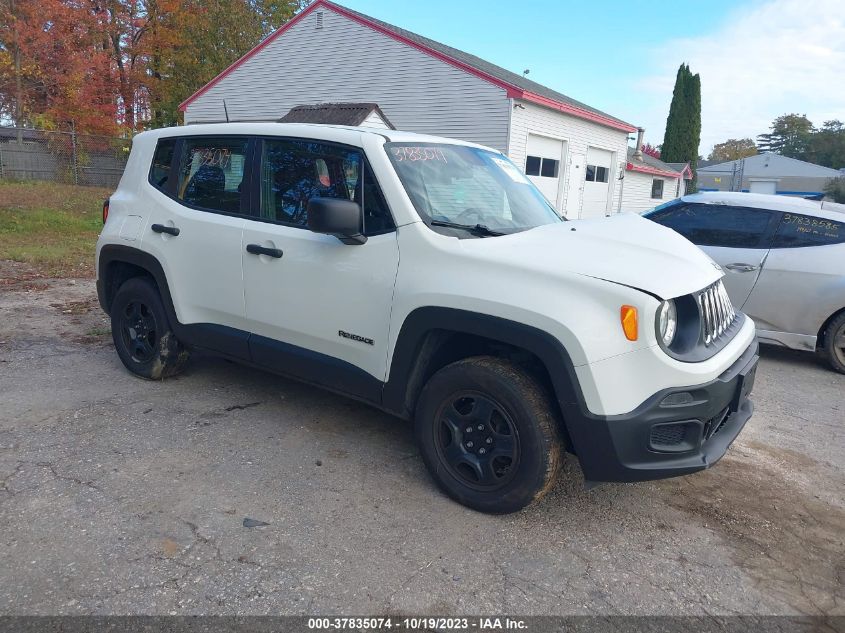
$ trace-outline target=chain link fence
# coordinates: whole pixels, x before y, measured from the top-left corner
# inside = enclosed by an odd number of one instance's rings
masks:
[[[0,180],[45,180],[79,185],[112,188],[117,186],[128,158],[131,141],[125,138],[80,134],[69,132],[36,130],[28,128],[0,127]]]

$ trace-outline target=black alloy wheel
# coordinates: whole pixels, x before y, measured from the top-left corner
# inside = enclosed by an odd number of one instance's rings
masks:
[[[155,316],[148,305],[136,300],[128,302],[121,312],[119,330],[124,345],[131,353],[133,360],[143,364],[149,362],[157,352],[158,338],[158,329]]]

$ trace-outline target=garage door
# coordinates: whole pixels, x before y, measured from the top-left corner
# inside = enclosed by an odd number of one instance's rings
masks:
[[[525,171],[529,178],[555,207],[559,209],[559,197],[561,173],[561,160],[563,156],[563,142],[559,140],[541,136],[529,134],[527,144]]]
[[[751,193],[776,194],[777,188],[777,180],[750,180],[749,185],[749,190]]]
[[[597,217],[606,216],[610,186],[612,155],[610,151],[589,147],[587,151],[586,165],[584,177],[585,181],[584,185],[581,218]]]

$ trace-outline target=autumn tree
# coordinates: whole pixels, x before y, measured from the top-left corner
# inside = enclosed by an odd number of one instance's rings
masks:
[[[177,124],[180,119],[178,105],[287,21],[305,5],[304,0],[181,0],[182,10],[160,19],[151,58],[148,84],[150,99],[150,124],[154,127]]]
[[[655,146],[649,143],[644,143],[641,148],[641,151],[645,154],[653,157],[659,159],[661,158],[661,151],[660,146]]]
[[[0,0],[0,116],[21,125],[27,124],[110,134],[179,123],[178,104],[292,17],[305,3],[299,0]]]
[[[721,143],[715,144],[707,159],[711,161],[726,162],[736,160],[757,154],[757,148],[753,139],[749,138],[741,139],[729,139]]]
[[[79,130],[112,134],[116,132],[113,97],[110,82],[110,63],[97,36],[96,23],[84,4],[55,0],[43,0],[37,3],[17,0],[2,0],[0,7],[0,112],[19,126],[37,124],[42,127]]]

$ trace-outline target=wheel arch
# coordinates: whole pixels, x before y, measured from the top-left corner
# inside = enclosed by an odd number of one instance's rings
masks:
[[[153,255],[132,247],[117,245],[104,245],[100,251],[98,261],[98,279],[97,283],[98,299],[103,310],[109,315],[114,296],[121,285],[130,278],[144,276],[150,278],[155,284],[161,297],[168,318],[173,326],[178,324],[166,276],[161,264]]]
[[[579,387],[571,359],[565,347],[552,335],[537,328],[499,317],[457,309],[438,307],[423,307],[410,313],[401,327],[394,349],[390,373],[383,392],[383,407],[407,420],[412,417],[420,393],[427,380],[439,369],[455,361],[471,356],[489,354],[507,357],[528,368],[546,386],[557,401],[563,418],[563,429],[569,449],[571,444],[565,421],[585,408],[583,396]]]
[[[816,341],[816,349],[821,350],[825,348],[827,330],[830,324],[837,318],[845,312],[845,307],[842,307],[831,314],[823,323],[818,332]]]

